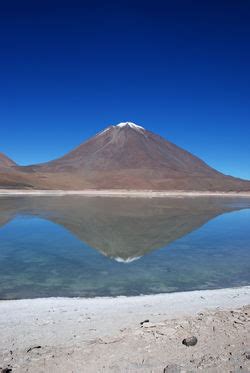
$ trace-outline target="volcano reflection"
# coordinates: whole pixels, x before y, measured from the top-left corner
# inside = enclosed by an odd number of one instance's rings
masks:
[[[215,217],[223,213],[250,207],[250,201],[215,198],[147,198],[127,198],[71,197],[29,197],[7,198],[1,199],[0,214],[0,225],[6,224],[18,215],[25,215],[34,216],[49,220],[62,226],[73,234],[80,240],[104,255],[122,262],[131,262],[154,250],[161,248],[197,229]]]

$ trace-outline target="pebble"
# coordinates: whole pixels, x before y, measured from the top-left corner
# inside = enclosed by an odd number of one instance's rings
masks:
[[[196,345],[198,341],[196,337],[195,336],[191,336],[193,337],[190,337],[183,339],[182,344],[186,345],[187,346],[192,346]]]
[[[41,347],[39,344],[38,346],[30,347],[27,351],[27,353],[33,350],[34,349],[40,349]]]
[[[244,354],[246,358],[246,359],[250,360],[250,351],[246,351]]]
[[[164,368],[163,373],[181,373],[181,370],[179,366],[175,364],[170,364],[168,365]]]
[[[142,327],[144,323],[149,323],[149,319],[147,319],[141,322],[140,323],[140,324]]]

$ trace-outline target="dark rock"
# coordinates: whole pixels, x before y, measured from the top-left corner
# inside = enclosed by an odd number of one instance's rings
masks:
[[[246,359],[250,360],[250,351],[246,351],[244,354],[246,358]]]
[[[148,323],[149,322],[148,318],[147,320],[145,320],[141,322],[140,323],[141,327],[144,323]]]
[[[34,349],[39,349],[42,347],[40,345],[32,347],[27,350],[27,353],[33,350]]]
[[[12,372],[12,368],[5,368],[1,370],[1,373],[8,373]]]
[[[179,366],[175,364],[170,364],[168,365],[164,368],[163,373],[180,373],[181,371],[181,370],[180,366]]]
[[[196,337],[195,336],[191,336],[193,337],[190,337],[183,339],[182,344],[186,345],[187,346],[192,346],[196,345],[198,341]]]

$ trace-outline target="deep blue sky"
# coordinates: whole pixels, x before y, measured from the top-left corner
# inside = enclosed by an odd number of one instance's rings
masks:
[[[123,121],[133,121],[157,133],[201,157],[208,163],[223,172],[250,179],[250,2],[246,0],[200,0],[130,1],[22,0],[15,1],[9,0],[0,3],[0,150],[21,164],[41,162],[60,156],[105,127]]]

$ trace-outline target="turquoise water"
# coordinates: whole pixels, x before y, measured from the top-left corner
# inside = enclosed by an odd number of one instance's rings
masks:
[[[57,296],[79,296],[86,297],[148,294],[249,285],[250,281],[250,199],[240,198],[160,198],[148,199],[65,197],[0,197],[0,299],[12,299]]]

